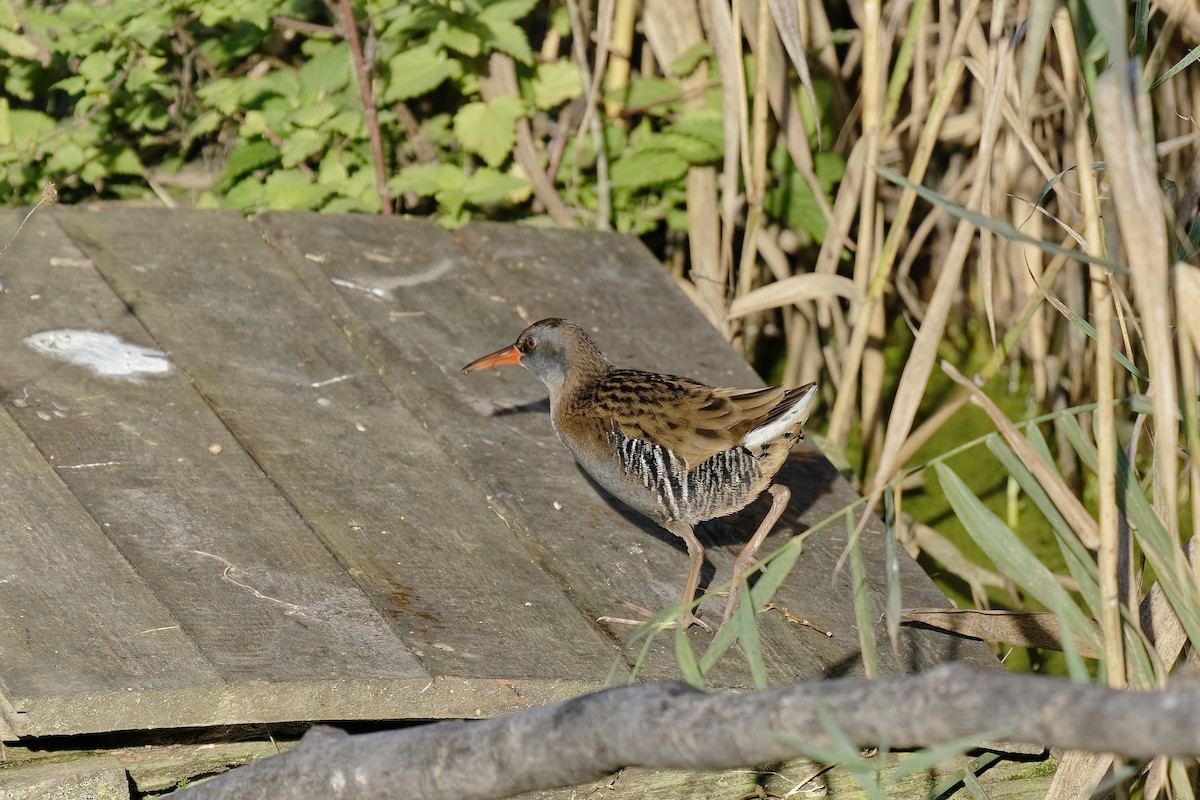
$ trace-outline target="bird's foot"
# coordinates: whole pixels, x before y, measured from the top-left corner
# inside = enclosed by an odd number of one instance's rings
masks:
[[[597,622],[604,622],[614,624],[637,626],[645,624],[648,620],[655,616],[654,612],[626,601],[623,605],[642,617],[640,619],[605,616],[597,618]],[[699,626],[709,633],[713,633],[712,628],[689,609],[677,620],[664,624],[663,628],[673,628],[681,624],[685,629],[694,625]]]

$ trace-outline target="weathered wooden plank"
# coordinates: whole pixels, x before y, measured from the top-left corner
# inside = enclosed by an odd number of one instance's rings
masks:
[[[54,759],[41,759],[32,763],[13,765],[0,764],[0,800],[44,800],[49,797],[58,800],[126,800],[129,796],[128,778],[120,762],[110,756],[66,756]]]
[[[26,337],[59,328],[88,329],[146,349],[155,343],[48,214],[32,220],[5,262],[6,312],[0,326],[0,346],[7,355],[0,367],[0,391],[9,398],[8,413],[170,613],[161,624],[139,624],[145,643],[186,634],[225,684],[291,680],[307,687],[297,695],[312,705],[312,688],[327,680],[408,678],[427,683],[430,677],[363,594],[177,369],[143,376],[106,376],[30,348]],[[104,710],[88,703],[122,702],[118,693],[138,688],[137,682],[115,673],[84,681],[70,676],[90,676],[95,640],[82,637],[52,659],[32,649],[29,641],[6,642],[5,653],[22,662],[19,672],[5,674],[7,701],[26,714],[13,730],[26,734],[53,724],[90,730]],[[151,685],[155,699],[130,720],[108,719],[111,726],[213,724],[215,702],[244,714],[234,688],[201,686],[193,679],[188,700],[177,709],[196,715],[173,718],[169,693]],[[96,626],[128,631],[122,605],[99,593],[98,601],[75,605]],[[48,592],[86,599],[89,583],[58,569],[38,572]],[[275,687],[273,699],[262,711],[267,719],[307,717],[310,709],[293,704],[286,688]],[[197,669],[164,653],[147,660],[147,668],[188,676]],[[62,675],[36,698],[8,688],[33,681],[38,673]],[[73,524],[45,532],[45,547],[87,534]],[[46,613],[22,621],[34,631],[61,626],[61,619]],[[171,244],[142,229],[160,255],[171,253]],[[375,715],[377,709],[367,699],[351,716]],[[96,575],[97,587],[126,574]],[[5,230],[15,229],[16,214],[3,217]],[[161,367],[170,363],[135,353]],[[210,455],[211,445],[222,447],[222,455]]]
[[[219,685],[223,682],[170,614],[78,503],[6,412],[15,403],[30,403],[24,393],[5,392],[5,413],[0,413],[0,451],[5,455],[0,470],[0,601],[0,692],[6,700],[0,706],[10,729],[4,738],[11,739],[35,710],[39,699],[67,692],[105,692]]]
[[[868,790],[864,781],[877,780],[888,800],[923,800],[934,787],[972,767],[972,758],[966,755],[949,757],[929,769],[909,773],[899,780],[893,780],[890,775],[909,761],[910,753],[891,753],[863,759],[875,773],[867,775],[857,774],[842,766],[829,767],[801,759],[759,769],[730,770],[720,773],[677,771],[648,771],[636,768],[626,769],[605,780],[566,789],[520,794],[510,800],[569,800],[601,793],[607,800],[696,800],[762,797],[829,797],[841,800],[862,800],[880,795]],[[1045,760],[1001,760],[988,767],[975,777],[986,797],[1001,800],[1032,800],[1045,797],[1047,784],[1046,769],[1053,770],[1053,763]],[[954,797],[976,797],[977,793],[959,791]]]
[[[431,674],[495,680],[603,682],[614,664],[614,647],[586,622],[491,510],[467,475],[384,385],[283,262],[253,228],[234,216],[123,209],[65,214],[63,223],[94,259],[97,267],[209,402],[237,438],[375,602]],[[423,382],[422,361],[402,365],[410,382]],[[323,244],[339,247],[345,239],[339,233]],[[172,242],[169,260],[163,258],[163,240]]]

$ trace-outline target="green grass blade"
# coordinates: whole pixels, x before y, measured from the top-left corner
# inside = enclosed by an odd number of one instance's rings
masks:
[[[1050,571],[1037,558],[1011,529],[982,503],[954,471],[944,464],[937,464],[936,470],[943,489],[954,511],[968,533],[1000,569],[1049,610],[1059,615],[1064,631],[1072,629],[1100,653],[1102,646],[1083,613],[1067,591],[1060,586]]]
[[[1153,567],[1163,590],[1180,620],[1193,646],[1200,645],[1200,589],[1193,578],[1179,541],[1173,538],[1155,512],[1122,451],[1117,451],[1117,482],[1118,502],[1132,524],[1135,540]],[[1095,472],[1098,464],[1098,455],[1094,447],[1074,417],[1067,417],[1061,420],[1066,436],[1082,460]]]
[[[849,558],[855,614],[865,674],[869,677],[878,676],[878,659],[874,634],[874,621],[867,589],[867,580],[862,555],[861,540],[853,536],[855,521],[851,515],[847,515],[847,535],[851,542],[849,546]]]
[[[732,646],[738,640],[740,633],[740,625],[735,618],[731,623],[723,626],[699,659],[699,668],[702,674],[707,675],[716,663]]]
[[[745,581],[741,581],[738,587],[740,601],[735,615],[741,647],[746,657],[756,688],[762,690],[770,687],[757,624],[755,608]]]
[[[705,689],[705,680],[700,668],[688,634],[683,626],[677,625],[675,629],[674,643],[676,660],[684,680],[692,686],[698,689]]]
[[[790,574],[803,550],[804,539],[813,529],[794,537],[773,553],[763,559],[765,567],[761,575],[750,592],[752,607],[756,611],[770,601]],[[699,661],[699,668],[702,674],[706,675],[720,658],[739,638],[741,626],[736,617],[722,629],[705,651]]]
[[[764,559],[765,568],[751,590],[750,594],[754,609],[758,610],[772,600],[780,587],[790,574],[803,551],[803,538],[794,537],[774,553]]]
[[[885,619],[889,641],[894,652],[899,652],[899,631],[901,619],[902,599],[902,589],[900,576],[899,543],[893,532],[894,524],[889,522],[885,536],[885,558],[886,596]],[[888,506],[893,505],[889,500]]]
[[[1094,342],[1098,340],[1094,326],[1087,320],[1076,313],[1064,303],[1043,289],[1042,294],[1051,305]],[[1112,352],[1113,359],[1119,363],[1129,374],[1143,381],[1149,381],[1147,374],[1131,362],[1125,354],[1114,348]]]
[[[1099,601],[1098,570],[1094,559],[1070,527],[1046,492],[1021,459],[1017,457],[998,434],[991,434],[985,441],[989,450],[1001,463],[1049,523],[1070,574],[1079,586],[1081,596],[1093,617],[1099,615]],[[1048,465],[1055,464],[1046,449],[1044,439],[1036,426],[1029,426],[1026,437]]]
[[[1061,644],[1070,679],[1077,683],[1087,683],[1091,681],[1091,677],[1083,660],[1079,653],[1076,643],[1075,634],[1066,618],[1059,615],[1059,621],[1061,628]]]
[[[1193,784],[1193,780],[1189,774],[1188,770],[1195,763],[1177,758],[1173,758],[1168,761],[1168,776],[1173,795],[1176,800],[1196,800],[1195,788]]]

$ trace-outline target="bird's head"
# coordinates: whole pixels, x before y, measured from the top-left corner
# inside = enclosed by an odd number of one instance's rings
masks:
[[[570,375],[589,376],[594,371],[607,371],[611,366],[590,336],[580,327],[564,319],[550,318],[534,323],[521,333],[514,344],[475,360],[462,369],[465,374],[519,363],[539,377],[551,391],[552,398],[557,396]]]

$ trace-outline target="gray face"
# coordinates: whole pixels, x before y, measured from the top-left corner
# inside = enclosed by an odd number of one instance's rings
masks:
[[[521,334],[515,345],[522,355],[521,364],[537,375],[550,390],[552,397],[556,396],[564,381],[566,366],[574,354],[576,339],[562,329],[568,324],[548,320],[533,324]]]

